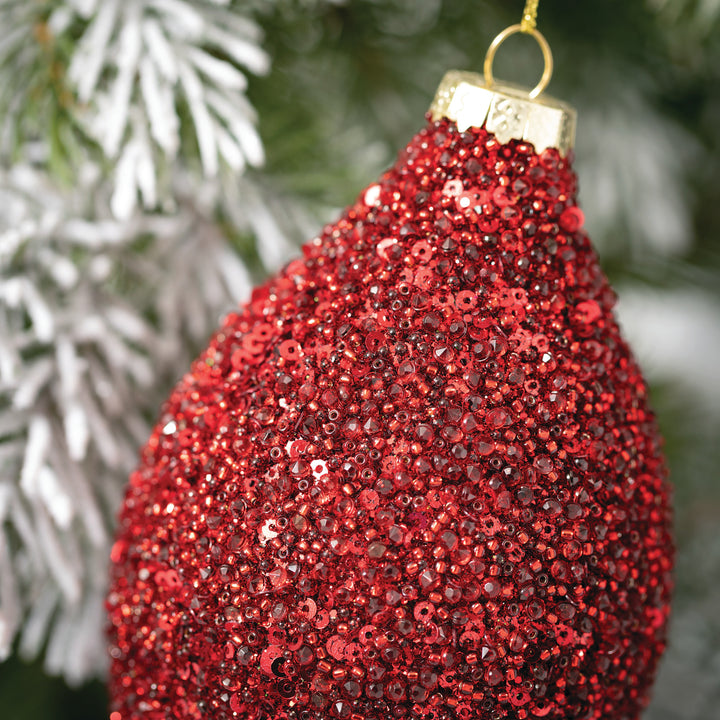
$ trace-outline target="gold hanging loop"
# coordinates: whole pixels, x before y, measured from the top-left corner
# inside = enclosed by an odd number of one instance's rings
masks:
[[[484,76],[488,88],[492,88],[495,82],[492,68],[497,50],[508,37],[518,33],[530,34],[538,42],[544,58],[544,69],[541,79],[529,94],[530,99],[537,98],[547,87],[551,79],[553,71],[553,57],[549,44],[544,36],[536,28],[528,32],[522,30],[522,25],[518,24],[508,27],[496,36],[487,51],[484,63]]]
[[[447,72],[439,86],[430,109],[432,120],[437,121],[443,119],[453,122],[461,134],[470,128],[484,128],[495,136],[502,145],[514,139],[531,143],[538,154],[549,148],[555,148],[564,158],[574,146],[576,113],[571,106],[547,95],[541,95],[551,79],[553,64],[552,54],[548,43],[536,27],[538,0],[527,0],[522,22],[507,28],[497,36],[490,46],[485,59],[484,74],[451,70]],[[497,50],[506,39],[517,32],[533,36],[542,50],[545,66],[539,84],[532,90],[510,84],[496,84],[493,75],[493,64]]]
[[[497,35],[489,47],[484,62],[484,76],[487,87],[492,88],[495,82],[493,72],[493,65],[496,53],[504,41],[511,36],[518,33],[530,35],[536,40],[541,49],[544,61],[544,69],[540,81],[528,94],[531,99],[537,98],[547,87],[551,79],[553,70],[553,57],[549,44],[544,36],[537,29],[537,17],[539,0],[527,0],[524,10],[522,21],[518,24],[510,26]]]

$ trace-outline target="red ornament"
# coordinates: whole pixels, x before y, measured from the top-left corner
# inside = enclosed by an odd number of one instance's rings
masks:
[[[519,139],[503,143],[482,127],[459,132],[453,121],[431,121],[409,144],[393,167],[277,276],[255,291],[249,304],[230,316],[167,402],[127,491],[113,556],[112,586],[107,603],[111,620],[111,691],[113,718],[352,720],[510,718],[636,720],[645,702],[665,640],[673,556],[668,488],[655,421],[648,407],[646,386],[611,313],[615,299],[584,231],[571,164],[552,148],[539,153]]]

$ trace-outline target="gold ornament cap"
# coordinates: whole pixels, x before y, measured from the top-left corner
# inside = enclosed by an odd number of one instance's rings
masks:
[[[430,110],[433,121],[443,118],[456,122],[459,131],[463,132],[470,127],[483,127],[494,134],[503,145],[512,139],[522,140],[533,144],[538,154],[547,148],[556,148],[563,157],[574,147],[576,123],[576,111],[570,105],[542,93],[552,77],[552,56],[547,40],[535,29],[526,29],[520,24],[509,27],[497,36],[488,50],[485,61],[484,74],[454,70],[447,72],[440,84]],[[536,87],[530,90],[510,83],[496,84],[492,72],[492,66],[496,51],[507,38],[519,31],[531,35],[538,41],[544,56],[545,66],[542,78]]]

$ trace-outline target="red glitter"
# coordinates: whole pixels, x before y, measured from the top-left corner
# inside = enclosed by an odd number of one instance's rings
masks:
[[[255,291],[249,304],[230,316],[167,402],[127,491],[113,554],[112,584],[107,603],[111,621],[111,701],[114,719],[384,719],[389,718],[638,719],[665,642],[673,556],[668,485],[646,387],[612,316],[614,298],[581,225],[574,172],[554,149],[539,154],[519,140],[503,145],[482,128],[459,133],[453,122],[432,122],[414,138],[391,170],[277,276]]]

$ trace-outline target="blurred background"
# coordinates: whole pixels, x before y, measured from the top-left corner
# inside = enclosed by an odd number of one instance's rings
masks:
[[[101,604],[114,515],[129,471],[162,401],[227,311],[374,180],[418,129],[446,69],[481,69],[486,47],[498,32],[521,17],[523,0],[151,0],[0,0],[0,578],[0,703],[5,720],[106,718]],[[556,70],[549,92],[579,110],[576,161],[587,228],[620,299],[618,315],[650,382],[674,484],[678,551],[672,633],[646,720],[712,720],[720,717],[720,168],[720,0],[543,0],[538,23],[554,50]],[[540,55],[532,40],[518,36],[504,46],[495,64],[496,77],[532,85],[539,75]]]

